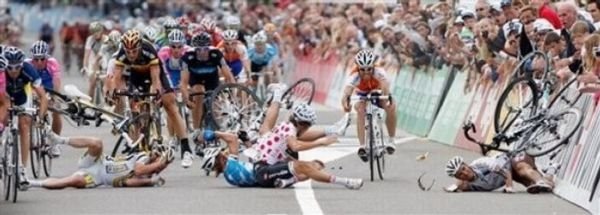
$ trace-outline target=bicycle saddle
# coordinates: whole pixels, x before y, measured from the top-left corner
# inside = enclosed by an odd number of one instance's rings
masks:
[[[65,95],[72,97],[78,98],[84,100],[91,101],[92,99],[92,98],[80,91],[76,86],[72,85],[65,85],[64,88]]]

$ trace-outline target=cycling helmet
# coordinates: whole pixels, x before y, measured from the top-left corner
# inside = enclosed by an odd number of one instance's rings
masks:
[[[186,42],[184,33],[180,30],[176,29],[172,31],[168,34],[168,40],[170,44],[179,43],[184,43]]]
[[[4,50],[8,47],[3,46],[5,45],[0,44],[0,56],[2,56],[4,52]]]
[[[142,41],[142,37],[139,31],[135,30],[128,30],[121,38],[121,42],[124,48],[128,49],[132,49],[141,47]]]
[[[241,22],[239,18],[235,16],[230,16],[225,19],[225,27],[228,29],[237,29],[241,24]]]
[[[144,37],[148,40],[152,42],[154,42],[158,37],[158,32],[155,28],[151,26],[146,26],[144,30]]]
[[[217,156],[220,153],[221,149],[220,147],[210,147],[212,148],[207,148],[203,150],[204,154],[201,164],[201,168],[205,170],[212,171],[215,165]]]
[[[24,63],[25,55],[21,49],[14,47],[10,47],[6,49],[4,53],[4,57],[7,61],[9,66],[10,65],[15,65]]]
[[[7,67],[8,63],[8,62],[4,56],[0,56],[0,70],[3,70]]]
[[[163,28],[164,26],[165,30],[168,30],[178,28],[179,26],[176,20],[172,18],[169,18],[165,19],[165,20],[163,24]]]
[[[449,176],[454,177],[460,168],[464,161],[462,157],[458,156],[456,156],[451,159],[450,159],[446,165],[446,172]]]
[[[300,103],[300,104],[294,107],[293,110],[293,117],[297,120],[295,121],[303,122],[307,122],[314,125],[317,119],[315,110],[309,105],[305,103]]]
[[[47,56],[49,48],[48,44],[46,42],[39,40],[41,41],[36,41],[32,46],[30,50],[32,55],[35,57],[43,57]]]
[[[199,33],[203,31],[202,26],[200,24],[194,23],[190,23],[192,24],[188,25],[187,32],[188,30],[188,34],[190,34],[194,35]]]
[[[203,28],[207,31],[211,31],[210,32],[214,31],[215,27],[216,27],[216,23],[212,20],[209,18],[203,18],[200,23]]]
[[[194,47],[201,47],[210,46],[212,41],[211,37],[208,33],[204,32],[202,32],[198,34],[193,36],[192,38],[191,45]]]
[[[257,33],[253,36],[253,41],[256,43],[265,43],[267,42],[267,38],[266,34],[262,31]]]
[[[368,49],[364,49],[360,51],[359,51],[355,57],[355,62],[358,66],[362,68],[369,67],[373,67],[377,58],[377,57],[373,52],[372,50]]]
[[[101,32],[104,30],[104,25],[98,22],[92,22],[91,24],[90,22],[89,29],[90,33],[93,34]]]
[[[109,33],[108,37],[108,41],[112,44],[118,44],[122,35],[121,34],[120,32],[116,30],[113,30]]]
[[[176,21],[181,28],[185,29],[190,23],[189,19],[187,17],[183,16],[178,18],[177,17]]]
[[[237,30],[229,29],[230,30],[225,30],[222,34],[224,40],[228,41],[237,40],[238,36],[238,34]]]

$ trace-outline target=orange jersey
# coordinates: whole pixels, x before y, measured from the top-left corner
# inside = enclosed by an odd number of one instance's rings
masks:
[[[245,55],[245,48],[241,42],[237,41],[236,40],[235,49],[233,50],[226,50],[224,41],[222,41],[218,44],[217,48],[219,48],[223,54],[224,58],[227,62],[231,62],[239,60],[241,60],[243,55],[244,57]]]
[[[386,75],[384,70],[378,67],[375,67],[373,75],[371,79],[367,80],[361,80],[358,70],[358,67],[355,66],[352,70],[350,75],[347,81],[347,85],[355,87],[358,91],[363,92],[369,92],[375,90],[381,89],[382,82],[389,85],[389,81]]]

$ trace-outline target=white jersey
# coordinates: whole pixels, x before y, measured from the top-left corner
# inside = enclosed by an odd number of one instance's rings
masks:
[[[277,126],[270,132],[264,135],[258,139],[256,146],[258,151],[260,155],[260,161],[266,162],[267,164],[271,165],[276,163],[287,159],[286,149],[288,148],[287,143],[287,139],[290,137],[296,137],[297,133],[297,129],[289,122],[283,122]]]
[[[149,158],[146,153],[137,153],[124,157],[120,157],[114,158],[109,156],[105,156],[103,160],[103,169],[99,172],[102,179],[102,183],[108,185],[113,185],[113,186],[121,184],[120,181],[131,176],[135,168],[135,163],[140,163],[144,164],[149,162]]]

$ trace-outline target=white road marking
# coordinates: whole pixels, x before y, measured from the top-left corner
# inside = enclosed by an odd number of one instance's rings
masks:
[[[355,153],[358,146],[358,141],[354,138],[344,138],[339,140],[340,142],[353,141],[357,141],[351,144],[343,143],[339,143],[335,144],[330,147],[327,147],[310,150],[305,152],[301,152],[301,160],[311,160],[318,159],[326,163],[343,157],[350,154]],[[294,185],[295,195],[302,212],[302,214],[319,215],[323,213],[313,191],[311,184],[311,180],[306,180],[308,181],[301,182]],[[415,137],[407,137],[396,140],[397,145],[406,143],[418,139]]]

